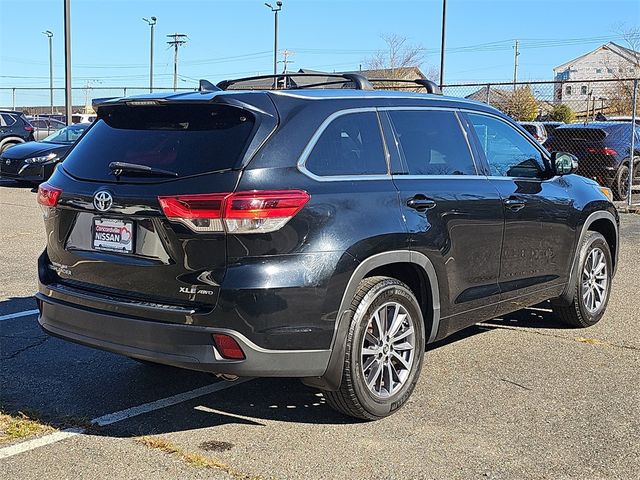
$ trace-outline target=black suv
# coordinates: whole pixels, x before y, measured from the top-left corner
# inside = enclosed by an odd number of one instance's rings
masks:
[[[573,173],[577,167],[573,155],[548,152],[508,117],[483,104],[438,95],[374,90],[362,76],[336,74],[319,81],[275,82],[288,88],[256,92],[256,78],[243,90],[243,81],[226,81],[198,92],[159,94],[108,100],[96,105],[98,117],[37,195],[46,222],[47,246],[39,261],[39,322],[47,332],[72,341],[146,361],[233,376],[300,377],[305,384],[322,390],[329,404],[347,415],[368,419],[382,418],[402,406],[411,394],[423,364],[425,346],[477,322],[550,299],[560,320],[578,328],[596,324],[604,314],[616,265],[619,219],[606,188]]]
[[[34,129],[22,112],[10,110],[0,110],[0,154],[10,147],[22,143],[34,140]]]
[[[594,179],[603,185],[611,188],[616,199],[621,200],[627,198],[629,185],[629,170],[631,154],[631,137],[635,133],[634,148],[634,186],[640,186],[640,128],[632,132],[632,122],[594,122],[586,124],[575,124],[563,125],[555,129],[544,145],[548,150],[560,150],[574,154],[579,160],[578,174]]]

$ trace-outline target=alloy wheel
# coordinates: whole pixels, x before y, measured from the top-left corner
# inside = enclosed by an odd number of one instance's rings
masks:
[[[382,305],[370,316],[365,334],[363,338],[361,350],[362,370],[367,387],[374,396],[381,398],[387,398],[398,392],[405,383],[410,374],[414,361],[416,340],[413,320],[407,311],[399,302],[389,302]]]

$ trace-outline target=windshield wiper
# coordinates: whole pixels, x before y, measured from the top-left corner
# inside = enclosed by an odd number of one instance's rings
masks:
[[[144,165],[122,162],[112,162],[108,165],[114,175],[119,176],[123,174],[129,174],[151,176],[164,176],[177,177],[179,176],[177,172],[156,168]]]

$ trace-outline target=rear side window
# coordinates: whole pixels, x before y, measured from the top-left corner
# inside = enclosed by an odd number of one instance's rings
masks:
[[[400,146],[403,157],[410,175],[473,175],[477,173],[468,145],[455,114],[449,111],[425,110],[423,111],[393,111],[389,112]]]
[[[11,126],[16,122],[16,118],[12,115],[8,114],[0,114],[0,126],[7,126],[5,127]]]
[[[252,113],[233,107],[218,105],[183,105],[129,107],[125,106],[105,107],[105,112],[76,146],[65,160],[64,168],[77,177],[89,179],[112,178],[108,167],[111,162],[122,162],[148,166],[175,172],[180,176],[186,176],[233,168],[240,158],[250,139],[255,121]]]
[[[378,120],[375,112],[361,112],[342,115],[336,118],[325,128],[307,159],[305,165],[306,169],[318,176],[364,175],[387,174],[387,167]]]

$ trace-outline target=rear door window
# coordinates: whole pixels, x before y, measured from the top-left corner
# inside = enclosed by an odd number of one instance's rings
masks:
[[[434,110],[417,110],[413,111],[390,111],[389,113],[407,169],[409,175],[476,175],[477,171],[467,142],[454,112]]]
[[[356,112],[342,115],[333,120],[324,130],[314,146],[305,163],[306,169],[315,175],[322,176],[385,175],[388,171],[377,114],[373,112]]]
[[[72,175],[87,179],[113,179],[109,167],[110,162],[121,162],[147,166],[174,172],[181,177],[235,168],[250,140],[255,120],[251,113],[238,108],[221,105],[181,105],[158,106],[124,106],[104,107],[105,111],[65,160],[64,167]]]

